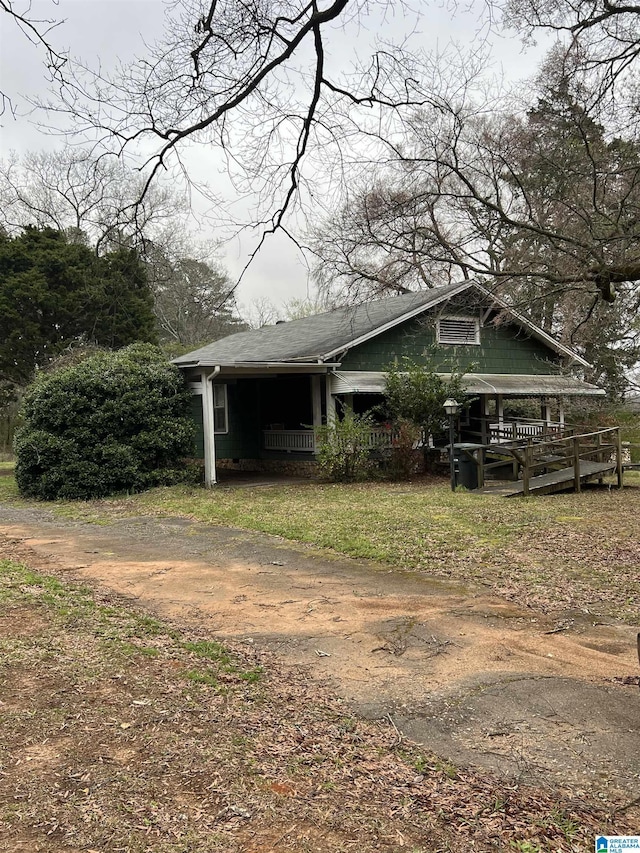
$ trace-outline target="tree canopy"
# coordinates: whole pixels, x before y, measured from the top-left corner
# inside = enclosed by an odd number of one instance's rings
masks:
[[[551,286],[600,294],[606,301],[614,301],[616,286],[640,281],[640,144],[627,138],[608,134],[561,75],[555,78],[543,81],[541,95],[527,112],[490,110],[469,91],[461,100],[445,97],[437,106],[417,111],[405,125],[401,139],[388,143],[391,153],[385,165],[364,181],[337,215],[318,227],[315,246],[329,272],[366,287],[401,291],[452,279],[478,276],[509,282],[526,279]]]
[[[70,239],[88,242],[101,252],[123,245],[134,247],[144,256],[148,243],[176,242],[176,234],[184,224],[188,209],[184,199],[174,188],[158,183],[141,198],[143,180],[137,171],[115,156],[104,156],[74,143],[55,151],[26,151],[19,157],[14,151],[0,161],[0,225],[10,233],[18,233],[27,226],[65,231]]]
[[[624,371],[640,357],[640,335],[636,319],[640,294],[640,142],[610,133],[593,115],[557,62],[551,63],[534,104],[525,112],[486,110],[468,94],[457,103],[452,98],[436,108],[416,113],[393,149],[393,158],[360,185],[334,217],[318,226],[313,241],[324,287],[337,298],[350,299],[429,287],[461,278],[478,278],[543,328],[584,354],[595,366],[589,378],[617,391],[625,386]]]
[[[504,25],[523,34],[528,39],[533,39],[545,31],[553,34],[556,40],[556,52],[562,64],[563,72],[587,92],[590,106],[606,106],[611,116],[615,115],[618,128],[628,126],[637,136],[639,95],[637,83],[637,61],[640,56],[640,9],[637,5],[606,0],[506,0],[502,5]]]
[[[345,29],[356,37],[360,26],[368,21],[375,33],[386,13],[418,16],[403,2],[358,0],[296,1],[271,0],[256,5],[230,0],[179,0],[166,6],[165,34],[138,60],[112,71],[69,60],[64,86],[58,87],[45,106],[72,134],[87,133],[95,150],[134,159],[145,179],[141,199],[161,175],[169,174],[177,181],[187,176],[215,206],[219,204],[219,190],[198,179],[186,160],[198,145],[206,149],[207,156],[217,155],[236,197],[250,197],[249,215],[238,214],[237,220],[254,229],[259,245],[266,234],[281,228],[292,234],[290,214],[298,214],[313,188],[319,202],[318,184],[327,185],[328,174],[317,180],[325,168],[338,178],[349,160],[349,140],[359,127],[354,114],[377,123],[381,113],[391,116],[407,105],[417,106],[429,99],[413,70],[416,62],[403,48],[404,33],[396,45],[382,35],[373,38],[369,57],[344,65],[338,43]]]
[[[233,295],[233,285],[228,276],[219,266],[189,257],[179,257],[173,260],[166,259],[164,263],[155,263],[159,272],[155,285],[155,310],[158,322],[161,341],[171,344],[177,344],[186,349],[192,349],[233,333],[246,330],[249,326],[238,316]]]
[[[255,223],[270,229],[284,226],[286,212],[295,209],[310,176],[306,163],[317,169],[323,149],[329,152],[324,164],[334,178],[341,174],[352,153],[360,163],[367,152],[354,146],[380,129],[387,138],[396,130],[396,121],[421,108],[441,110],[442,93],[451,75],[449,57],[430,56],[402,33],[394,43],[385,34],[355,46],[355,39],[368,24],[382,33],[385,15],[407,16],[411,22],[426,14],[419,6],[415,11],[400,0],[327,0],[323,2],[269,0],[258,5],[229,0],[177,0],[166,7],[165,35],[136,61],[114,71],[89,67],[70,56],[52,53],[47,41],[47,28],[52,22],[38,21],[30,11],[19,13],[13,0],[2,0],[1,6],[27,34],[50,52],[50,72],[59,85],[49,108],[72,119],[72,132],[86,131],[97,148],[121,155],[140,155],[145,161],[143,194],[158,175],[175,166],[177,174],[186,168],[181,156],[193,143],[214,146],[225,158],[240,191],[251,189],[257,201]],[[557,54],[563,70],[589,93],[589,108],[603,101],[603,93],[616,91],[615,111],[629,123],[637,123],[638,87],[633,82],[639,42],[637,8],[606,2],[550,0],[498,0],[488,4],[484,24],[490,28],[515,29],[528,39],[544,28],[557,34]],[[354,60],[350,69],[336,59],[336,53],[344,53],[344,33],[353,35]]]
[[[122,248],[99,257],[83,244],[71,242],[64,233],[50,229],[27,228],[21,235],[9,236],[0,231],[0,382],[4,387],[23,386],[29,382],[37,368],[44,368],[58,355],[71,346],[84,342],[117,349],[136,341],[154,341],[156,336],[153,303],[144,268],[134,250]]]

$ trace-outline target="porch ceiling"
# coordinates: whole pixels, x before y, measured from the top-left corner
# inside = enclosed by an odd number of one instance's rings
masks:
[[[606,392],[596,386],[568,376],[560,375],[481,374],[470,373],[465,375],[463,380],[468,394],[497,394],[517,396],[604,396]],[[383,393],[385,386],[385,372],[337,371],[332,376],[332,390],[334,394],[365,393]],[[438,374],[444,379],[448,379],[451,374]]]

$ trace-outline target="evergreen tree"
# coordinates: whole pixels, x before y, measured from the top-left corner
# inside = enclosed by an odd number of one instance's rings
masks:
[[[0,232],[0,385],[7,389],[28,384],[36,369],[45,367],[60,353],[77,343],[92,343],[107,347],[118,347],[137,341],[153,342],[155,338],[152,296],[148,287],[144,268],[134,251],[121,249],[99,257],[83,244],[70,241],[64,233],[51,229],[26,228],[22,234],[12,237]]]
[[[606,385],[613,397],[621,394],[626,386],[626,370],[640,359],[640,339],[636,320],[640,299],[637,287],[619,285],[615,302],[604,305],[588,286],[564,289],[555,282],[527,276],[527,269],[536,270],[544,263],[560,277],[572,275],[584,246],[590,246],[590,254],[602,268],[614,257],[619,265],[638,263],[637,214],[640,204],[640,146],[631,141],[607,137],[605,127],[594,120],[574,96],[565,78],[548,85],[521,127],[516,164],[510,179],[516,192],[524,197],[540,230],[514,230],[504,246],[503,267],[521,272],[509,282],[505,293],[542,328],[559,336],[564,343],[579,350],[594,366],[587,379]],[[575,242],[575,252],[559,251],[550,234],[569,234]]]

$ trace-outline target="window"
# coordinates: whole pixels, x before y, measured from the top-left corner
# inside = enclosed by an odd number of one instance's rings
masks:
[[[213,399],[214,433],[228,433],[227,402],[227,388],[226,384],[213,384]]]
[[[480,345],[480,328],[479,319],[474,317],[454,316],[449,317],[442,317],[438,319],[437,328],[437,339],[439,344],[468,345]]]

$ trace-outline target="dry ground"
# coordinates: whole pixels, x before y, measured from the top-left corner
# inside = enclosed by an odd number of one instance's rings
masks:
[[[638,726],[637,663],[629,625],[594,625],[574,614],[562,625],[555,616],[493,598],[477,589],[394,574],[375,564],[321,558],[268,536],[159,519],[118,520],[105,527],[57,519],[42,509],[1,509],[2,595],[0,622],[2,657],[0,800],[3,804],[0,850],[186,853],[192,851],[361,851],[562,850],[591,850],[595,834],[633,833],[638,827]],[[86,591],[69,584],[69,579],[92,584]],[[437,750],[410,743],[406,732]],[[514,696],[518,685],[529,685],[523,696]]]
[[[346,713],[343,704],[299,670],[284,666],[272,656],[243,645],[224,651],[203,634],[185,633],[126,607],[115,595],[97,596],[6,560],[2,565],[2,768],[0,798],[3,804],[0,849],[34,851],[215,851],[406,850],[423,851],[478,849],[587,850],[595,833],[626,830],[629,817],[588,801],[459,770],[404,742],[392,724],[364,722]],[[29,561],[41,567],[42,559],[32,555]]]

